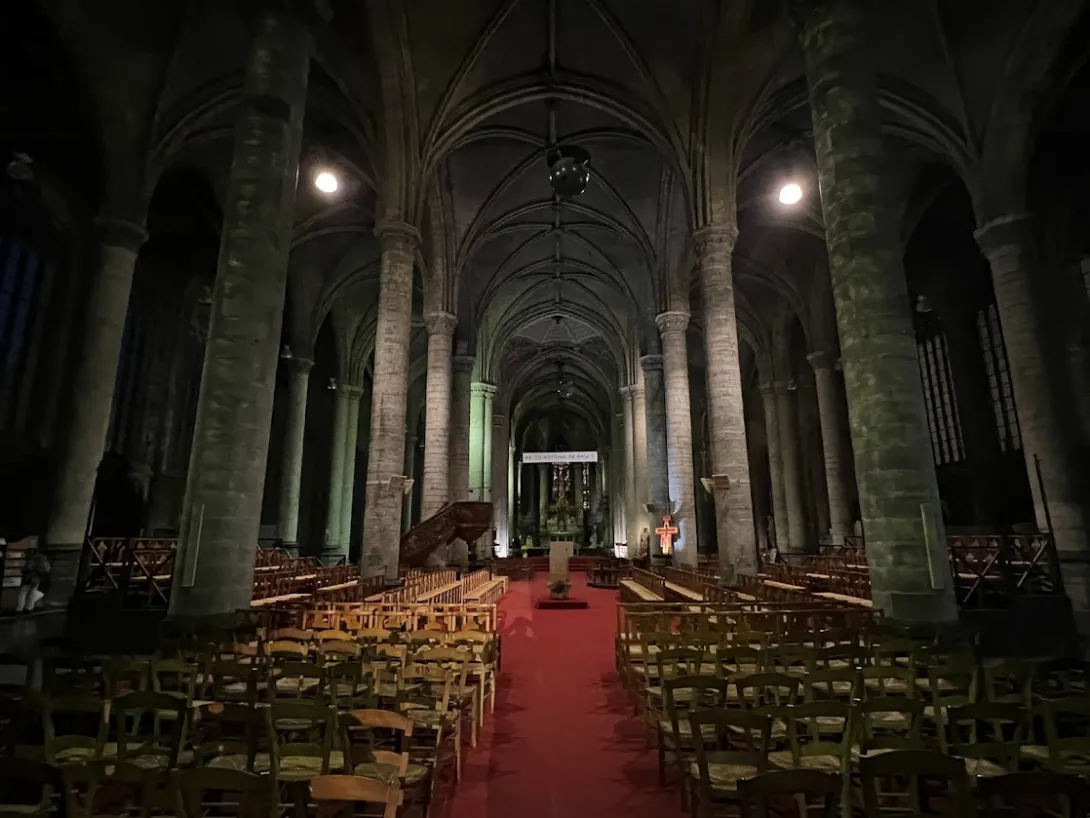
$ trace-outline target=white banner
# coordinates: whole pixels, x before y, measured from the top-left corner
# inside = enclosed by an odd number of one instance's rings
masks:
[[[522,456],[522,462],[527,463],[594,463],[598,461],[598,451],[570,451],[568,452],[524,452]]]

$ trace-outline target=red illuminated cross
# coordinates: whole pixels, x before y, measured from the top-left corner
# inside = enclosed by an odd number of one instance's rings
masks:
[[[656,533],[660,536],[660,548],[663,554],[668,554],[672,553],[672,549],[673,537],[679,533],[679,529],[671,524],[671,516],[667,514],[663,518],[663,525],[655,529]]]

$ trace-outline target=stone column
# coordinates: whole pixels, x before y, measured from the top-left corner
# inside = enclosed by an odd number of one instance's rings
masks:
[[[508,505],[508,466],[509,452],[506,415],[494,412],[492,419],[491,497],[493,505],[493,527],[495,531],[495,541],[501,543],[506,541]],[[486,534],[487,544],[486,556],[492,556],[492,531]]]
[[[449,481],[451,502],[460,502],[470,499],[469,491],[471,378],[475,362],[474,356],[458,355],[452,359],[452,399],[450,417],[450,464]]]
[[[779,435],[787,526],[785,541],[780,547],[785,553],[804,553],[810,550],[806,535],[804,502],[802,489],[801,466],[798,450],[798,434],[795,397],[786,381],[778,381],[774,383],[779,425]]]
[[[806,356],[814,371],[829,508],[830,536],[833,542],[839,544],[852,532],[852,521],[847,493],[845,489],[844,468],[847,455],[839,429],[839,404],[834,370],[835,356],[827,351],[818,351]]]
[[[407,428],[405,435],[404,468],[405,475],[411,478],[415,471],[415,466],[417,435]],[[407,532],[412,526],[412,515],[413,511],[412,492],[404,495],[402,507],[402,518],[401,529],[402,533]]]
[[[732,256],[738,229],[733,224],[707,225],[696,232],[697,257],[704,293],[704,322],[707,364],[708,432],[720,569],[724,582],[731,583],[735,573],[756,573],[757,559],[743,404],[732,268]]]
[[[471,397],[469,423],[469,499],[476,501],[487,501],[486,486],[486,474],[489,468],[486,464],[487,448],[490,444],[491,430],[489,405],[491,396],[495,393],[495,388],[492,384],[481,382],[473,382],[471,386]]]
[[[645,508],[649,501],[650,492],[648,470],[648,437],[647,432],[645,390],[642,382],[633,386],[633,424],[634,470],[634,510],[633,517],[636,521],[635,536],[638,543],[643,528],[654,528],[650,524],[650,518]],[[640,377],[642,381],[642,371]]]
[[[232,165],[224,200],[224,219],[187,480],[169,613],[171,619],[234,620],[237,610],[248,607],[252,598],[254,553],[257,547],[284,305],[310,56],[309,29],[281,6],[265,6],[257,17],[246,68],[241,109],[236,115]]]
[[[674,544],[674,563],[694,568],[698,563],[692,433],[686,334],[690,314],[679,311],[668,311],[657,316],[656,323],[662,336],[664,380],[665,384],[670,512],[679,531]]]
[[[300,488],[304,448],[306,412],[310,372],[314,361],[305,358],[293,357],[284,359],[283,364],[288,371],[288,388],[286,436],[281,476],[278,534],[281,546],[293,554],[298,554],[298,528],[300,497]]]
[[[639,524],[636,497],[636,438],[634,418],[634,399],[635,389],[634,385],[627,385],[620,388],[623,410],[622,431],[624,443],[624,470],[623,474],[624,498],[624,523],[625,539],[633,553],[638,546]]]
[[[482,468],[483,472],[482,481],[482,499],[489,502],[494,500],[492,489],[493,459],[493,438],[494,418],[493,405],[497,387],[493,386],[485,393],[483,408],[483,447]]]
[[[547,464],[539,464],[538,469],[538,526],[540,531],[544,529],[547,517],[547,509],[549,497],[549,471],[550,466]]]
[[[339,528],[341,553],[347,560],[351,550],[352,523],[354,504],[354,488],[356,473],[360,404],[363,391],[362,387],[346,385],[344,389],[347,395],[346,426],[343,472],[343,487],[341,499],[341,519]]]
[[[349,385],[338,381],[333,384],[335,391],[335,400],[330,460],[329,485],[327,514],[321,560],[327,563],[333,563],[344,555],[341,544],[342,507],[345,472],[345,459],[348,428],[349,396]]]
[[[772,383],[761,383],[759,389],[762,396],[765,420],[773,514],[774,544],[778,548],[786,548],[788,537],[788,515],[785,498],[784,483],[784,467],[781,450],[779,418],[775,389]]]
[[[647,464],[650,502],[655,506],[656,514],[664,514],[669,506],[669,488],[667,470],[667,459],[665,393],[663,374],[663,359],[661,355],[647,355],[640,358],[644,375],[647,436]],[[653,549],[657,553],[657,538],[652,537]]]
[[[419,233],[409,224],[386,222],[375,226],[382,248],[378,318],[375,341],[371,420],[364,520],[364,553],[362,570],[367,575],[384,574],[388,582],[396,581],[398,569],[402,501],[405,483],[404,466],[407,378],[412,302],[412,278]]]
[[[431,517],[450,500],[450,439],[452,412],[451,398],[452,380],[451,345],[456,322],[455,316],[447,312],[433,311],[426,316],[428,339],[425,409],[425,441],[420,514],[421,520]]]
[[[85,303],[85,320],[78,364],[70,386],[71,414],[64,436],[63,454],[57,466],[58,479],[52,500],[45,539],[52,570],[49,600],[51,604],[66,604],[73,593],[94,492],[97,473],[105,448],[121,346],[137,254],[146,237],[143,227],[128,221],[104,218],[97,221],[100,254],[94,280]]]
[[[876,74],[865,62],[864,6],[856,0],[807,0],[795,6],[806,65],[832,283],[874,605],[892,620],[907,623],[943,623],[957,620],[942,520],[896,217],[890,199]]]
[[[1064,377],[1048,354],[1045,310],[1039,290],[1039,279],[1043,277],[1030,214],[1017,214],[994,219],[975,232],[978,243],[991,265],[993,284],[1008,362],[1024,456],[1039,530],[1047,530],[1044,500],[1047,504],[1057,549],[1070,555],[1086,553],[1088,545],[1088,524],[1080,490],[1079,468],[1072,458],[1078,449],[1068,442],[1075,435],[1065,434],[1073,424],[1065,422],[1056,383]],[[1083,586],[1080,608],[1090,601],[1090,587]],[[1039,460],[1041,477],[1038,481],[1035,458]],[[1041,481],[1044,485],[1045,499],[1041,495]]]

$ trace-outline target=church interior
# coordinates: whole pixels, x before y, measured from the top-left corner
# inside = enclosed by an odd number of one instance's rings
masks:
[[[32,816],[383,815],[561,818],[579,810],[610,818],[733,815],[1090,815],[1090,198],[1090,3],[1086,0],[111,0],[33,0],[0,8],[0,814]]]

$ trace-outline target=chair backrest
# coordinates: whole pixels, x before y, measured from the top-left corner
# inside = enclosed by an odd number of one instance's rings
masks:
[[[179,794],[186,816],[200,816],[207,813],[206,804],[216,804],[217,814],[230,814],[234,812],[241,818],[268,818],[277,798],[274,778],[248,772],[205,767],[180,771],[176,779]],[[232,811],[228,805],[234,805],[237,809]]]
[[[211,702],[200,705],[195,712],[192,744],[198,765],[216,756],[233,755],[245,755],[247,771],[253,772],[258,745],[264,723],[261,713],[249,705],[238,703]]]
[[[1003,767],[1009,772],[1016,772],[1020,758],[1020,752],[1029,718],[1026,710],[1015,704],[985,702],[949,708],[946,715],[946,745],[953,754],[963,757],[989,760]]]
[[[342,802],[380,804],[384,807],[383,818],[396,818],[398,809],[402,801],[402,794],[398,782],[385,782],[360,776],[346,775],[323,775],[310,780],[310,796],[317,804],[320,818],[339,813],[336,807]]]
[[[777,806],[796,797],[802,797],[806,805],[804,815],[819,818],[836,818],[841,798],[842,780],[840,775],[804,769],[795,769],[769,772],[750,778],[743,779],[738,782],[739,807],[742,818],[763,818],[791,813],[793,810],[769,809],[773,805]]]
[[[115,722],[118,745],[118,759],[125,760],[145,756],[155,756],[161,759],[160,766],[164,769],[176,768],[178,756],[184,740],[188,708],[188,702],[170,694],[151,691],[138,691],[115,698],[111,703],[111,713]],[[150,723],[151,729],[144,729]],[[172,714],[166,719],[165,714]]]
[[[907,807],[914,814],[924,813],[929,806],[920,800],[935,791],[933,787],[923,787],[920,780],[941,781],[945,785],[942,797],[951,807],[943,810],[943,814],[969,818],[974,814],[969,779],[963,759],[937,752],[922,750],[897,750],[861,757],[859,764],[866,815],[870,818],[890,814],[886,807],[895,793],[909,802]],[[885,785],[879,790],[882,781],[906,781],[906,787],[899,792]],[[904,814],[905,804],[896,804],[897,814]]]

